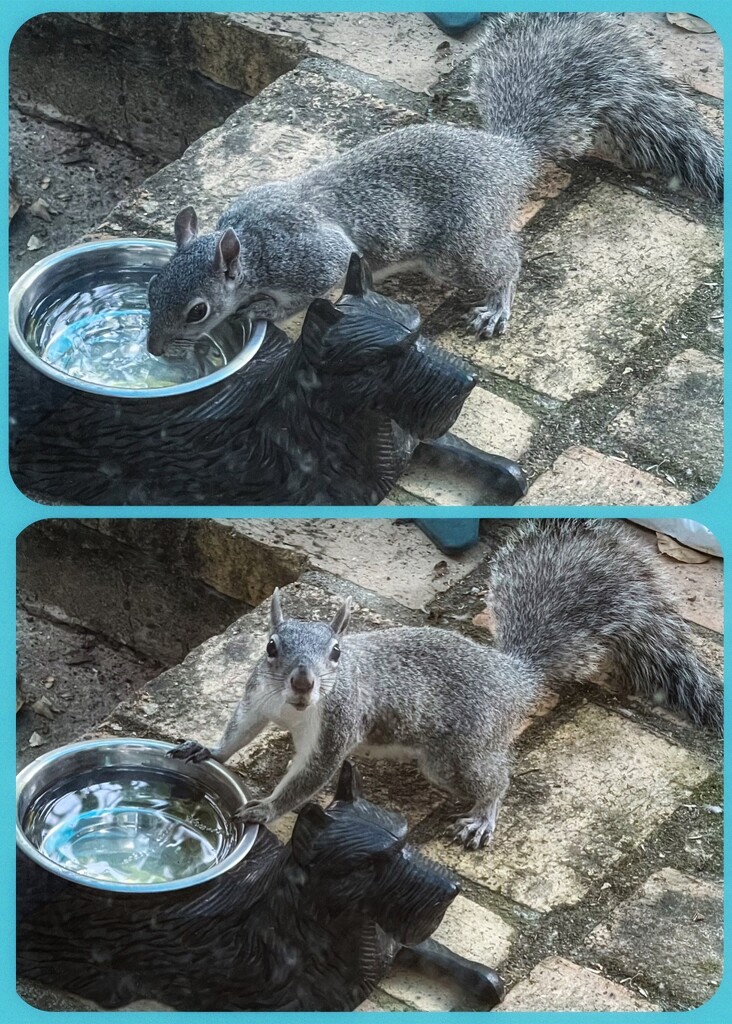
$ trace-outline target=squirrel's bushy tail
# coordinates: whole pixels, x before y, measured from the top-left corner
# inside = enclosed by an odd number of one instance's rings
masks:
[[[550,686],[573,681],[590,681],[608,672],[632,690],[653,700],[661,690],[670,706],[685,712],[695,723],[722,732],[723,694],[721,681],[701,662],[692,645],[691,631],[675,607],[659,575],[653,555],[622,524],[599,520],[538,521],[526,522],[498,552],[492,565],[490,602],[496,625],[496,640],[500,649],[531,663]]]
[[[683,87],[666,74],[633,30],[607,13],[508,14],[488,19],[485,36],[473,59],[473,94],[488,132],[520,138],[543,157],[559,159],[593,153],[615,160],[630,169],[655,172],[700,194],[721,199],[723,186],[723,144],[707,126]]]

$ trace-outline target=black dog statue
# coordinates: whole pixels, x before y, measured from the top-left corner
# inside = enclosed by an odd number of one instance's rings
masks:
[[[354,253],[342,297],[334,304],[318,298],[309,308],[298,344],[272,325],[257,355],[240,372],[209,388],[184,395],[141,400],[101,397],[59,384],[30,367],[14,350],[11,356],[11,472],[18,487],[37,499],[78,504],[371,505],[383,500],[413,458],[452,469],[456,466],[479,480],[484,504],[513,504],[526,490],[526,480],[516,462],[482,452],[447,434],[476,382],[461,363],[423,339],[418,310],[373,292],[367,264]]]
[[[62,880],[18,854],[17,976],[44,982],[113,1008],[145,997],[184,1011],[270,1010],[330,1011],[355,1009],[373,990],[394,963],[404,963],[431,973],[446,975],[463,988],[470,1004],[489,1010],[503,999],[503,983],[494,970],[460,957],[429,937],[460,890],[456,881],[405,843],[407,827],[403,818],[362,799],[357,771],[348,761],[343,766],[333,802],[325,810],[311,802],[300,811],[290,842],[285,846],[263,827],[250,853],[236,868],[199,888],[147,896],[102,891]]]

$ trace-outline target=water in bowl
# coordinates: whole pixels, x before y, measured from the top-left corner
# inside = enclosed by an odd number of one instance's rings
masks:
[[[97,880],[122,884],[152,885],[190,877],[213,867],[230,847],[234,838],[234,827],[196,780],[160,770],[109,767],[78,775],[71,786],[67,783],[51,788],[36,799],[27,812],[23,827],[28,838],[46,857],[68,870]]]
[[[147,300],[147,277],[130,271],[119,274],[112,283],[83,283],[76,291],[46,296],[31,312],[25,331],[29,344],[48,363],[67,375],[96,384],[133,389],[164,388],[194,381],[224,367],[227,361],[223,349],[214,338],[203,337],[184,356],[172,358],[154,356],[147,351],[146,342],[149,319]]]

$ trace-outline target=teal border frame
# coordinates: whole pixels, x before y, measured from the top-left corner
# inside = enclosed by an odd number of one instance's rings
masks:
[[[12,681],[15,671],[15,543],[17,535],[31,523],[43,518],[188,518],[242,516],[253,518],[313,518],[478,517],[602,516],[667,517],[683,515],[700,521],[716,534],[726,555],[732,548],[732,482],[727,461],[720,482],[710,495],[689,507],[576,507],[486,508],[474,507],[445,510],[441,508],[299,507],[246,508],[222,506],[118,508],[112,507],[49,507],[38,505],[21,494],[10,477],[7,462],[8,391],[7,384],[8,346],[0,346],[0,533],[0,657],[6,682],[0,706],[0,737],[7,752],[14,750],[15,722]],[[299,11],[420,12],[432,4],[396,0],[328,2],[288,0],[284,2],[205,0],[153,0],[152,4],[125,0],[59,0],[45,3],[34,0],[7,1],[0,26],[0,75],[6,99],[8,95],[8,49],[13,36],[22,23],[39,14],[65,11],[134,12],[284,12]],[[0,1009],[6,1022],[24,1024],[49,1019],[48,1013],[25,1004],[15,992],[14,878],[14,756],[8,756],[0,771],[0,919],[6,921],[0,956]],[[437,1],[433,8],[472,11],[665,11],[668,5],[652,0],[561,2],[488,3],[463,0],[455,4]],[[691,1011],[644,1014],[643,1021],[673,1021],[683,1018],[693,1024],[721,1023],[732,1019],[732,981],[726,968],[720,987],[707,1003]],[[148,1024],[171,1024],[175,1021],[209,1024],[214,1021],[262,1019],[254,1013],[194,1013],[132,1012],[123,1019]],[[732,52],[732,4],[727,0],[694,0],[691,11],[711,22],[721,37],[726,56]],[[8,209],[4,204],[0,213],[3,253],[0,268],[1,322],[6,322],[8,283]],[[731,922],[732,888],[729,884],[731,823],[725,822],[725,939]],[[62,1011],[50,1015],[51,1022],[84,1021],[123,1021],[111,1012],[75,1013]],[[560,1015],[580,1024],[611,1021],[632,1013],[577,1013]],[[7,181],[8,165],[8,118],[5,112],[0,119],[0,170]],[[560,1014],[525,1012],[511,1015],[518,1024],[553,1024]],[[732,623],[732,572],[726,572],[724,587],[726,632]],[[725,257],[728,262],[732,251],[729,229],[732,198],[725,201]],[[460,1013],[443,1017],[458,1024],[474,1024],[484,1014]],[[400,1021],[414,1018],[408,1013],[371,1014],[370,1021]],[[725,403],[729,406],[732,395],[731,375],[725,365]],[[732,778],[729,741],[725,743],[725,780]],[[295,1017],[289,1013],[267,1014],[267,1020],[289,1022]],[[728,109],[732,75],[725,73],[724,97]],[[725,452],[729,451],[732,426],[725,416]],[[725,147],[727,176],[730,170],[730,140]],[[348,1018],[349,1014],[327,1014],[334,1023]],[[725,273],[724,296],[729,299],[730,283]],[[732,697],[728,694],[726,706],[728,722],[732,707]],[[432,1021],[444,1015],[433,1012]],[[318,1014],[298,1014],[313,1019]]]

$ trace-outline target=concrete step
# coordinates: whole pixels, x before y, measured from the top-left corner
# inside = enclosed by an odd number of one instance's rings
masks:
[[[205,13],[168,15],[111,14],[72,14],[73,18],[117,38],[132,42],[139,38],[142,25],[161,52],[184,52],[188,66],[223,86],[255,94],[307,57],[327,57],[419,93],[427,90],[474,49],[479,32],[471,31],[459,39],[448,39],[424,14],[344,12],[340,13]]]

